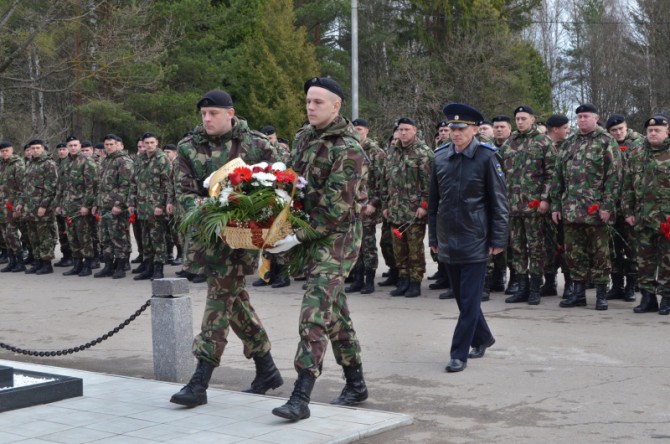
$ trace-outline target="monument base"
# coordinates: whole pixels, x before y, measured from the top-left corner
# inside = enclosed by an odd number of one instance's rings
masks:
[[[0,365],[0,412],[18,409],[37,405],[50,403],[83,395],[83,381],[79,378],[58,375],[24,370],[18,370]],[[15,387],[14,376],[23,376],[28,378],[45,379],[48,381]]]

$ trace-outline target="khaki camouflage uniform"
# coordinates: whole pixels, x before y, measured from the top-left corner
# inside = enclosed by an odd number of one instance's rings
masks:
[[[25,165],[21,157],[14,154],[8,160],[0,159],[0,232],[2,232],[6,248],[16,255],[22,254],[22,248],[19,230],[18,223],[13,217],[13,213],[7,209],[7,203],[16,208],[20,199],[25,172]]]
[[[101,241],[103,249],[103,258],[106,263],[116,259],[127,259],[130,253],[129,246],[129,223],[127,207],[127,203],[130,190],[130,184],[134,169],[132,160],[124,151],[117,151],[105,157],[100,166],[101,171],[97,204],[97,209],[100,216],[100,223]],[[121,208],[121,213],[117,215],[112,214],[113,207]]]

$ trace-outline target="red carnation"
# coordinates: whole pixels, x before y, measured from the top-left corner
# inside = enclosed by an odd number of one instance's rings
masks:
[[[426,201],[422,201],[421,206],[423,209],[427,210],[428,208],[428,203]]]
[[[273,172],[272,167],[273,166],[269,165],[265,168],[265,172],[267,173],[271,173]]]
[[[599,204],[592,204],[588,209],[588,214],[592,214],[596,213],[599,209]]]
[[[541,202],[539,200],[535,199],[534,200],[528,203],[528,207],[532,209],[537,208],[539,207]]]
[[[241,181],[243,181],[247,182],[251,180],[252,176],[252,170],[246,167],[239,167],[234,170],[233,169],[233,174],[238,174]]]
[[[258,166],[254,166],[252,172],[254,173],[258,173],[266,171],[262,168]]]
[[[297,210],[303,210],[304,206],[303,205],[300,201],[294,201],[293,206],[294,209]]]
[[[66,217],[66,224],[70,226],[71,224],[72,226],[72,220],[68,217]]]
[[[619,148],[621,151],[622,152],[626,152],[627,150],[627,146],[619,146]]]
[[[236,186],[240,184],[242,181],[242,180],[239,173],[236,173],[235,171],[231,173],[230,173],[228,177],[229,180],[232,186]]]
[[[402,234],[398,228],[394,228],[392,231],[395,236],[399,239],[402,239]]]
[[[12,212],[14,209],[13,205],[9,202],[6,202],[6,209],[10,212]]]
[[[132,214],[131,214],[129,218],[129,222],[130,224],[134,224],[136,221],[136,214],[134,213]]]
[[[94,216],[96,221],[99,222],[100,222],[100,220],[101,218],[99,213],[96,213]]]

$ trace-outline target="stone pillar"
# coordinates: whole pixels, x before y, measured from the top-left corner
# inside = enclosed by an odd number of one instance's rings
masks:
[[[183,296],[189,292],[188,281],[183,278],[165,278],[152,281],[152,290],[153,294],[151,302],[152,332],[154,375],[157,380],[183,383],[188,381],[195,366],[194,358],[191,351],[193,336],[193,325],[191,301],[189,296]]]

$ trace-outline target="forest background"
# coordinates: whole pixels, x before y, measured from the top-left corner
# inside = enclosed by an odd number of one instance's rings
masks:
[[[132,152],[135,139],[146,130],[158,133],[163,144],[175,143],[200,121],[194,104],[206,90],[225,88],[234,97],[237,114],[247,119],[252,129],[274,124],[280,137],[291,139],[305,120],[303,82],[313,76],[331,76],[351,91],[351,1],[343,0],[0,0],[0,137],[20,146],[32,138],[41,138],[53,145],[72,133],[95,143],[111,131],[123,137]],[[542,118],[554,112],[571,113],[577,103],[592,102],[599,108],[603,119],[614,113],[624,113],[637,128],[650,114],[665,111],[670,103],[670,0],[358,0],[360,117],[367,118],[376,137],[386,139],[398,117],[415,117],[426,138],[431,141],[444,104],[451,101],[464,101],[481,109],[487,117],[509,114],[520,104],[532,105]],[[345,102],[343,114],[350,118],[350,102]]]

